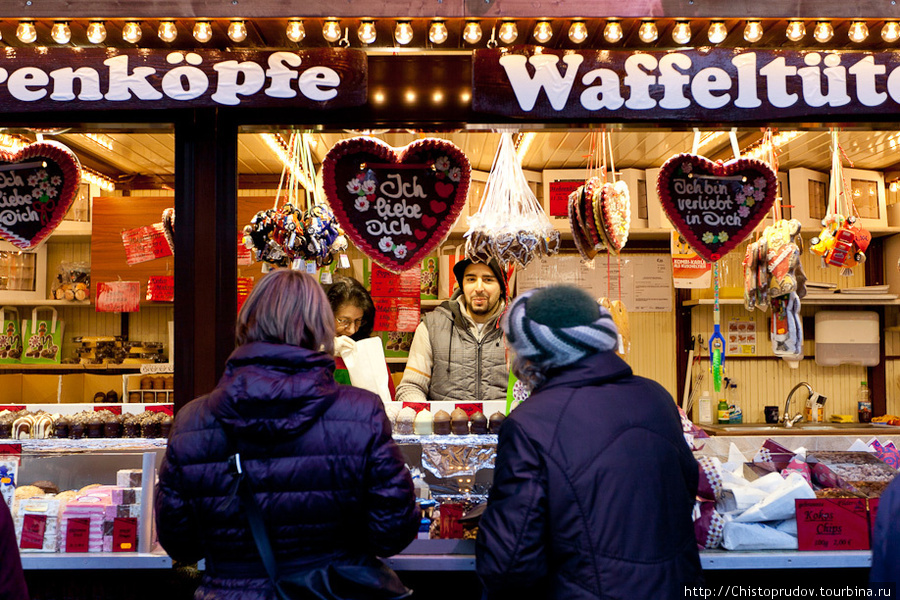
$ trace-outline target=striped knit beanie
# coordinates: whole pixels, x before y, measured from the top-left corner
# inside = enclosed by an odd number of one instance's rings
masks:
[[[528,291],[517,297],[504,316],[503,327],[509,345],[519,357],[546,368],[554,368],[572,364],[589,355],[615,349],[618,344],[618,332],[609,311],[592,299],[587,292],[574,286],[558,285]]]

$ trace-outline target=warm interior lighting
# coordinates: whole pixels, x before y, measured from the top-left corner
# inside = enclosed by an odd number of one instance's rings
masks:
[[[136,43],[142,38],[142,30],[139,22],[133,21],[129,21],[124,26],[122,36],[123,40],[130,43]]]
[[[524,132],[519,135],[516,145],[516,154],[521,164],[523,162],[525,155],[536,136],[536,132]]]
[[[515,42],[518,36],[518,31],[516,21],[504,21],[500,26],[498,34],[499,39],[505,44],[511,44]]]
[[[803,21],[789,21],[786,31],[786,36],[790,41],[797,42],[803,39],[806,34],[806,29]]]
[[[417,97],[416,92],[412,90],[409,90],[405,92],[404,97],[407,103],[413,103],[415,102]]]
[[[768,145],[758,142],[741,152],[741,158],[752,158],[760,160],[767,160],[769,149]],[[777,148],[784,145],[805,133],[801,131],[784,131],[773,134],[771,142],[773,147]]]
[[[760,21],[748,21],[745,26],[743,34],[744,40],[750,43],[755,43],[761,41],[764,31]]]
[[[57,22],[52,26],[51,33],[51,37],[57,44],[67,44],[71,39],[71,30],[67,22]]]
[[[211,23],[207,21],[199,21],[194,24],[192,35],[199,43],[206,43],[210,41],[212,37],[212,30]]]
[[[331,19],[324,22],[323,27],[323,38],[327,41],[333,43],[341,39],[341,27],[338,20]]]
[[[535,25],[534,36],[535,40],[539,43],[544,44],[549,42],[553,35],[551,23],[547,21],[540,21]]]
[[[482,29],[480,23],[477,21],[470,21],[466,23],[463,32],[463,39],[470,44],[476,44],[482,39]]]
[[[623,36],[623,30],[620,22],[616,21],[608,21],[604,28],[603,35],[605,40],[609,43],[616,43],[622,40]]]
[[[868,36],[868,28],[865,22],[861,21],[854,21],[851,25],[848,32],[849,40],[855,43],[860,43],[866,40]]]
[[[289,40],[296,43],[300,42],[305,38],[306,34],[305,28],[302,20],[292,20],[288,22],[286,29],[286,35]]]
[[[247,38],[248,32],[245,21],[238,20],[240,21],[233,21],[229,24],[227,32],[228,37],[234,42],[242,42]]]
[[[449,36],[446,24],[442,21],[433,21],[430,26],[429,31],[429,40],[434,44],[442,44],[447,41]]]
[[[727,37],[728,31],[724,23],[720,21],[714,21],[710,23],[707,34],[709,42],[715,44],[723,43]]]
[[[401,45],[408,45],[413,39],[413,27],[409,21],[398,21],[395,27],[394,36],[397,43]]]
[[[270,149],[278,158],[281,162],[284,168],[288,169],[295,181],[299,182],[307,190],[315,189],[313,183],[310,178],[297,161],[293,159],[292,153],[289,149],[287,144],[280,134],[263,133],[261,136],[263,140]]]
[[[23,21],[18,24],[16,31],[16,36],[19,41],[23,43],[33,43],[37,37],[36,29],[33,22],[27,21]]]
[[[689,21],[677,21],[673,29],[672,35],[673,39],[676,43],[684,45],[689,43],[692,35]]]
[[[113,138],[105,134],[93,133],[85,133],[84,137],[99,145],[103,147],[107,150],[113,150],[113,146],[114,142]]]
[[[814,30],[813,36],[816,41],[820,43],[826,43],[832,39],[834,32],[832,24],[827,21],[821,21],[816,23]]]
[[[891,43],[896,42],[900,37],[900,24],[895,21],[887,21],[882,28],[881,35],[884,42]]]
[[[111,191],[115,190],[115,181],[112,179],[98,172],[82,166],[81,180],[83,182],[95,184],[103,190],[107,191]]]
[[[362,21],[359,26],[357,32],[359,40],[364,44],[372,44],[377,39],[377,33],[374,21]]]
[[[588,32],[586,24],[581,21],[573,21],[570,26],[568,32],[568,36],[571,42],[577,44],[583,43],[587,40]]]
[[[174,21],[161,21],[159,24],[157,33],[158,37],[161,41],[169,43],[174,42],[177,37],[177,29]]]
[[[655,21],[643,21],[639,29],[638,36],[641,41],[647,43],[651,43],[657,40],[658,36],[658,30]]]
[[[89,42],[95,44],[99,44],[105,41],[107,33],[106,31],[105,24],[101,21],[94,21],[89,23],[86,33]]]

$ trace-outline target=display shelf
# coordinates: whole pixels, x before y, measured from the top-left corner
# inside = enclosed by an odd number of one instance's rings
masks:
[[[78,307],[91,306],[91,300],[77,301],[49,299],[44,300],[11,300],[3,301],[2,304],[12,306],[67,306]]]
[[[38,372],[51,373],[59,373],[61,374],[87,372],[106,371],[118,373],[139,373],[142,365],[138,364],[131,364],[127,365],[119,364],[100,364],[96,365],[82,364],[2,364],[0,367],[0,373]]]
[[[387,357],[385,360],[387,364],[404,364],[408,361],[408,357]]]
[[[110,552],[94,553],[42,553],[22,554],[22,565],[25,570],[47,570],[146,569],[171,569],[173,565],[172,559],[166,554],[160,550],[160,552],[140,553]]]
[[[857,306],[876,305],[893,306],[900,305],[900,299],[895,298],[889,299],[884,299],[882,294],[861,295],[841,294],[837,293],[827,297],[818,296],[813,298],[807,297],[800,300],[801,305],[814,305]],[[688,307],[701,306],[711,306],[715,304],[714,299],[702,298],[704,299],[693,299],[685,301],[683,305]],[[741,298],[719,298],[719,305],[743,305],[745,301]]]

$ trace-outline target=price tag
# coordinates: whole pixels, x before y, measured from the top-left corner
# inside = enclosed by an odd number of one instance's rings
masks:
[[[350,268],[350,262],[348,256],[345,254],[340,254],[339,259],[339,268],[344,269]]]
[[[135,552],[137,549],[137,519],[132,517],[115,517],[113,527],[113,552]]]
[[[95,412],[99,412],[105,410],[110,412],[115,415],[122,415],[122,405],[110,405],[108,406],[97,406],[93,407]]]
[[[294,258],[291,264],[291,269],[293,270],[306,271],[306,261],[300,258]]]
[[[870,548],[869,533],[869,525],[866,500],[862,498],[838,498],[824,499],[796,500],[798,543],[798,550],[865,550]]]
[[[483,412],[483,403],[456,403],[454,408],[458,408],[464,411],[468,417],[471,417],[474,413],[479,412]]]
[[[88,518],[81,518],[71,517],[66,520],[65,552],[88,552],[90,519]]]
[[[20,549],[43,549],[45,531],[46,529],[46,523],[47,515],[26,514],[23,518],[22,531],[20,545]]]
[[[430,410],[430,402],[403,402],[401,408],[409,407],[414,409],[417,413],[424,409]]]

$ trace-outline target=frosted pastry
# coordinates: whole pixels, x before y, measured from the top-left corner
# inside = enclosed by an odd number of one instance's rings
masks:
[[[403,435],[410,435],[414,433],[414,424],[416,417],[416,411],[410,407],[403,407],[398,415],[396,423],[396,433]]]
[[[414,423],[414,431],[416,435],[428,435],[432,434],[432,413],[427,409],[423,409],[417,413]]]
[[[451,433],[450,414],[443,410],[439,410],[434,414],[433,421],[433,431],[435,435],[448,435]]]
[[[488,420],[482,412],[478,411],[471,415],[470,420],[470,430],[472,434],[488,434]]]
[[[385,411],[388,418],[391,424],[392,431],[397,423],[396,422],[398,416],[401,409],[401,403],[392,403],[390,404],[385,404]]]
[[[456,408],[451,414],[451,433],[457,435],[465,435],[469,434],[468,416],[461,408]]]
[[[499,433],[500,428],[503,423],[505,419],[505,415],[498,411],[491,415],[489,421],[490,432],[494,434]]]

